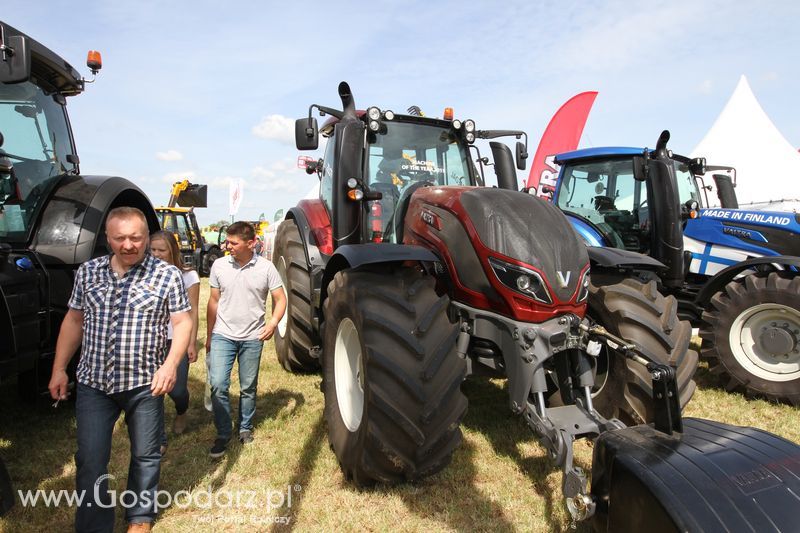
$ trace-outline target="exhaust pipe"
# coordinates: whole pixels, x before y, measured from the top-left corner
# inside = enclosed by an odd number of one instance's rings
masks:
[[[348,83],[344,81],[339,83],[338,89],[339,95],[341,99],[343,107],[343,113],[342,120],[353,119],[357,119],[355,104],[351,90]]]

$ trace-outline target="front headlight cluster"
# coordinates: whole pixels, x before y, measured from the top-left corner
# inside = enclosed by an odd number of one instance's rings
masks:
[[[498,279],[505,285],[511,289],[524,295],[546,304],[552,304],[552,299],[541,276],[537,272],[490,257],[489,263]]]
[[[390,109],[383,112],[378,108],[373,106],[367,109],[367,124],[369,129],[373,132],[377,133],[383,130],[382,120],[390,121],[394,119],[394,114]]]
[[[577,300],[577,303],[580,303],[584,301],[588,298],[590,281],[589,270],[587,269],[584,273],[581,279],[579,286],[579,292]]]
[[[452,121],[452,127],[456,130],[461,130],[462,133],[465,139],[468,143],[473,143],[476,138],[476,130],[475,123],[472,119],[468,119],[463,122],[457,119]]]

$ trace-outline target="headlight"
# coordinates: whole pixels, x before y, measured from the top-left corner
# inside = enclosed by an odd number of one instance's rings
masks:
[[[551,304],[552,300],[550,296],[543,280],[539,274],[531,270],[490,257],[489,263],[498,279],[506,286],[515,291],[543,303]]]
[[[590,277],[588,268],[583,275],[579,285],[579,292],[577,300],[577,303],[580,303],[584,301],[588,298],[589,293]]]

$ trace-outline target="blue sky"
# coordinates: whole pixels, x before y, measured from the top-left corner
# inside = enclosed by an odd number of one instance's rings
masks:
[[[120,175],[136,182],[157,206],[167,200],[169,184],[184,177],[209,185],[209,209],[197,212],[201,224],[228,217],[228,181],[241,177],[245,182],[244,200],[236,218],[253,219],[293,204],[311,188],[315,179],[296,168],[297,151],[293,144],[293,120],[306,115],[310,103],[339,107],[336,86],[341,79],[350,82],[358,108],[374,105],[399,112],[417,104],[429,115],[440,116],[444,106],[454,107],[457,118],[474,118],[479,128],[522,129],[528,133],[531,157],[552,114],[568,97],[585,90],[600,91],[582,137],[581,147],[609,145],[653,146],[662,128],[671,130],[673,150],[688,154],[711,127],[743,73],[766,112],[793,147],[800,146],[800,108],[796,100],[800,87],[800,4],[788,1],[765,2],[678,0],[668,2],[418,1],[395,2],[152,1],[120,2],[4,0],[0,18],[57,51],[83,73],[87,49],[101,50],[105,65],[96,83],[68,103],[84,174]]]

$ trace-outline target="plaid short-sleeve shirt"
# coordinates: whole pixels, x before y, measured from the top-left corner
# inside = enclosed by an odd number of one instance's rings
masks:
[[[153,376],[166,357],[167,329],[171,314],[190,310],[180,271],[174,266],[146,254],[144,260],[133,267],[118,280],[110,265],[110,256],[105,256],[83,263],[77,272],[72,294],[68,304],[70,308],[83,311],[82,351],[77,371],[77,380],[83,384],[110,394],[130,390],[151,383]]]

